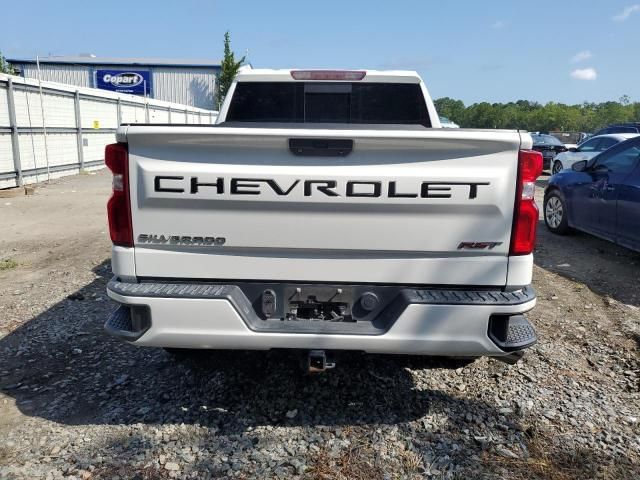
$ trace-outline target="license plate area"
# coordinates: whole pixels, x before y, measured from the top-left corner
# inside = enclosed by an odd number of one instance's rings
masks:
[[[286,287],[284,293],[284,311],[286,320],[297,320],[339,322],[355,322],[352,315],[354,293],[352,288],[344,288],[320,286],[299,286],[297,287]]]

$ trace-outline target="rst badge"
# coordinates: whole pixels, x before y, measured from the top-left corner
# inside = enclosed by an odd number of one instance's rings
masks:
[[[456,249],[461,250],[491,250],[498,246],[502,244],[502,242],[461,242]]]

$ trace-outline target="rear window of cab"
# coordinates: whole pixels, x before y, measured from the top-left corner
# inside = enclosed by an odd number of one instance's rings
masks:
[[[237,82],[226,118],[227,121],[240,122],[324,123],[373,124],[410,124],[432,127],[422,91],[419,84],[390,83],[311,82]]]

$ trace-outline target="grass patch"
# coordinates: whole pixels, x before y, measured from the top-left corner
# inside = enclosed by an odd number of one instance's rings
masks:
[[[154,480],[169,479],[169,472],[161,468],[155,468],[151,466],[147,467],[138,467],[127,465],[122,466],[104,467],[98,468],[91,472],[91,476],[89,478],[92,480],[99,480],[117,478],[121,478],[143,480]]]
[[[10,258],[7,259],[1,260],[0,261],[0,271],[3,271],[12,269],[17,267],[18,263],[14,260]]]
[[[507,478],[515,480],[573,480],[596,479],[611,480],[635,478],[635,474],[640,473],[637,466],[630,459],[622,457],[612,458],[603,458],[585,448],[571,449],[563,449],[563,443],[554,443],[553,439],[536,430],[529,437],[527,444],[529,452],[528,458],[518,459],[503,458],[486,451],[482,458],[489,470],[507,474]]]
[[[343,450],[337,458],[332,458],[325,448],[314,456],[311,468],[306,473],[305,477],[314,480],[375,480],[384,478],[384,473],[380,467],[373,462],[374,453],[368,448],[357,445],[353,445],[348,448]]]

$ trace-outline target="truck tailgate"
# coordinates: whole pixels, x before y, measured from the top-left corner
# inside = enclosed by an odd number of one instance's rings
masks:
[[[137,277],[256,280],[499,286],[506,282],[518,163],[521,135],[514,131],[476,131],[431,129],[240,128],[222,127],[130,126],[119,130],[118,140],[128,142],[132,216]],[[319,151],[339,140],[352,140],[353,150],[335,155],[300,155],[290,149],[290,139],[299,139]]]

